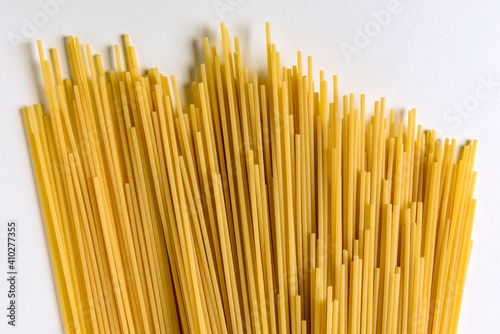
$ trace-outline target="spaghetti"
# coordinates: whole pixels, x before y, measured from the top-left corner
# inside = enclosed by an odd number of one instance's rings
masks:
[[[282,67],[267,24],[268,77],[264,80],[244,67],[238,38],[232,48],[227,28],[222,24],[223,53],[204,40],[206,61],[201,66],[201,82],[192,82],[193,101],[187,105],[182,103],[174,75],[169,78],[154,67],[142,75],[128,36],[124,38],[124,60],[115,44],[116,69],[105,73],[100,55],[93,55],[88,44],[83,52],[79,39],[70,37],[67,46],[71,77],[63,80],[57,50],[51,50],[51,60],[46,60],[40,41],[38,47],[49,112],[45,113],[40,104],[23,110],[66,333],[362,333],[456,333],[472,243],[471,235],[476,203],[473,197],[476,175],[473,169],[477,140],[463,146],[456,161],[456,140],[437,141],[435,131],[424,131],[416,122],[416,109],[409,110],[406,124],[396,121],[393,109],[387,119],[384,97],[374,103],[373,115],[366,120],[365,96],[339,96],[337,76],[333,77],[333,101],[328,100],[328,83],[322,70],[318,87],[314,86],[311,56],[304,69],[301,51],[297,53],[297,66]]]

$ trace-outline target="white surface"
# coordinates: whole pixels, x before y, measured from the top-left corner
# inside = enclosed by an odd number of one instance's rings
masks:
[[[473,237],[475,241],[463,303],[459,333],[497,333],[500,327],[499,246],[500,224],[494,219],[499,203],[500,175],[494,172],[500,160],[499,138],[500,122],[500,85],[485,87],[484,80],[500,82],[500,4],[496,1],[423,1],[399,4],[400,8],[388,17],[383,25],[377,22],[375,14],[390,7],[391,1],[346,1],[334,5],[329,2],[293,1],[286,5],[270,4],[266,1],[221,0],[193,1],[116,1],[116,5],[110,3],[69,0],[53,9],[52,17],[40,15],[43,10],[38,2],[0,0],[0,9],[0,235],[0,333],[62,333],[61,325],[49,257],[20,108],[45,100],[35,49],[35,39],[42,39],[45,47],[57,47],[62,55],[64,37],[70,34],[79,36],[84,43],[91,43],[95,52],[102,53],[105,61],[109,60],[109,47],[120,42],[120,34],[129,33],[138,52],[140,63],[143,67],[158,66],[164,72],[177,75],[179,83],[187,83],[191,67],[200,65],[196,51],[205,35],[220,43],[219,24],[223,19],[232,34],[240,37],[245,60],[251,71],[265,71],[265,21],[271,22],[273,40],[281,53],[283,65],[293,65],[297,50],[314,57],[315,70],[324,69],[328,78],[337,73],[342,93],[366,93],[370,104],[381,96],[386,96],[388,107],[401,111],[417,107],[417,121],[427,128],[438,129],[440,137],[448,136],[458,138],[460,143],[467,139],[479,138],[476,168],[479,173],[476,190],[478,204]],[[18,257],[19,269],[18,327],[14,329],[6,325],[5,237],[7,219],[17,219],[20,231]],[[348,60],[344,51],[349,44],[360,51]],[[360,40],[357,30],[373,29],[370,37]],[[472,111],[461,115],[453,110],[454,106],[468,107]],[[27,22],[40,24],[34,31],[29,31]],[[18,43],[10,42],[14,35],[25,39]]]

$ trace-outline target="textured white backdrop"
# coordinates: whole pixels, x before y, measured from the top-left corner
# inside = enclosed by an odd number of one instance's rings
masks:
[[[281,53],[283,65],[293,65],[298,50],[313,56],[316,76],[323,68],[331,82],[331,75],[338,74],[341,93],[366,93],[368,102],[385,95],[389,107],[401,113],[412,107],[417,107],[417,120],[427,128],[438,129],[439,138],[456,137],[462,144],[466,139],[479,138],[476,168],[479,172],[476,193],[478,203],[473,237],[475,242],[463,303],[459,333],[497,333],[500,327],[499,244],[500,226],[494,215],[499,205],[500,176],[494,172],[500,160],[499,140],[500,114],[500,5],[497,1],[430,1],[288,1],[286,5],[272,4],[267,1],[221,0],[185,1],[117,1],[113,2],[69,0],[14,1],[0,0],[0,333],[26,333],[53,334],[62,332],[48,250],[20,110],[23,106],[45,101],[34,41],[42,38],[45,48],[56,47],[63,53],[64,37],[71,34],[79,36],[84,43],[91,43],[94,52],[102,53],[106,64],[110,64],[110,46],[119,42],[122,33],[129,33],[137,49],[141,67],[159,66],[163,72],[177,75],[179,83],[187,83],[199,73],[192,68],[199,65],[201,39],[206,36],[219,43],[219,22],[224,21],[232,34],[240,37],[244,60],[252,71],[265,71],[265,21],[271,22],[273,40]],[[15,218],[19,224],[18,257],[19,274],[18,327],[6,326],[6,222]]]

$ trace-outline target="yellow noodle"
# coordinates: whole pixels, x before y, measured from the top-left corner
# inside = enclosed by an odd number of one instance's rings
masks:
[[[312,57],[307,57],[307,69],[303,68],[303,53],[297,52],[297,66],[282,66],[280,53],[271,41],[270,25],[266,23],[267,78],[251,73],[244,63],[244,47],[236,37],[232,46],[227,28],[221,23],[222,43],[221,53],[204,38],[205,63],[200,66],[201,79],[191,83],[192,100],[185,102],[173,74],[170,78],[155,67],[143,73],[129,36],[124,36],[123,58],[118,45],[114,46],[115,71],[106,72],[100,55],[92,55],[89,44],[82,48],[79,39],[70,36],[67,45],[71,79],[63,78],[58,51],[50,50],[51,60],[45,60],[41,41],[38,49],[47,102],[45,113],[41,105],[27,107],[23,113],[48,239],[65,330],[69,333],[344,333],[456,333],[458,326],[461,303],[472,246],[471,236],[476,205],[474,190],[477,174],[473,169],[478,141],[471,141],[461,149],[459,160],[455,160],[456,140],[440,140],[416,122],[416,109],[409,110],[405,122],[398,122],[394,109],[386,117],[386,100],[382,97],[367,109],[365,95],[341,94],[337,75],[332,77],[333,98],[330,102],[325,71],[319,71],[319,85],[315,85]]]

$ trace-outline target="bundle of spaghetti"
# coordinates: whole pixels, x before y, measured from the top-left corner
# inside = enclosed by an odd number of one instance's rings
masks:
[[[142,74],[128,36],[124,36],[124,58],[115,44],[116,69],[105,73],[100,55],[93,55],[89,44],[83,49],[78,38],[69,37],[67,49],[71,78],[63,79],[57,50],[52,49],[50,60],[45,59],[40,41],[38,47],[48,110],[37,104],[23,110],[66,333],[439,333],[456,333],[472,244],[471,235],[476,202],[473,198],[476,175],[473,166],[477,144],[476,140],[457,149],[456,140],[437,140],[435,131],[424,131],[416,122],[416,109],[408,110],[406,123],[397,120],[393,109],[387,118],[384,97],[374,103],[372,116],[366,117],[365,96],[339,96],[337,76],[333,76],[333,101],[329,101],[327,80],[321,70],[319,86],[314,87],[311,56],[304,69],[301,51],[297,53],[297,66],[282,67],[267,24],[268,78],[259,78],[244,67],[238,38],[232,48],[227,28],[222,24],[222,54],[204,38],[206,62],[200,66],[201,81],[192,83],[192,102],[183,104],[176,81],[153,68]]]

